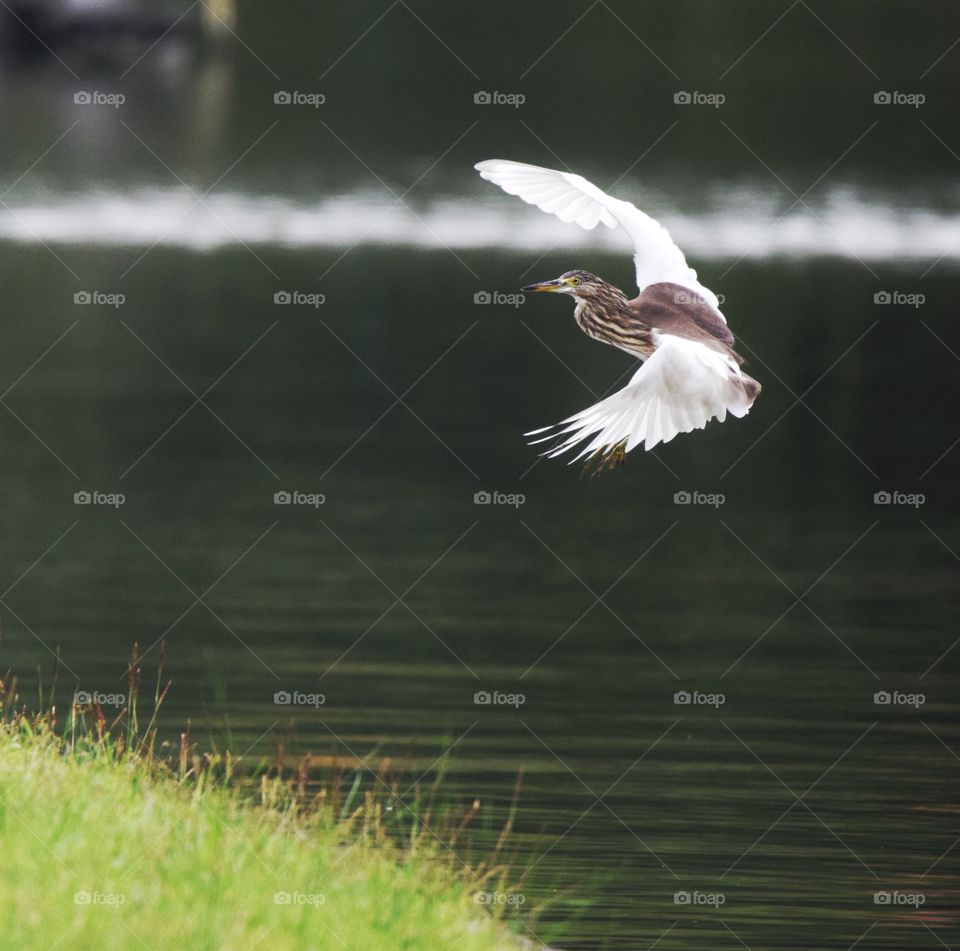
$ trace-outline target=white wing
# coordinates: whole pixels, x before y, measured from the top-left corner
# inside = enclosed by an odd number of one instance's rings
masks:
[[[698,281],[696,271],[687,264],[684,255],[663,226],[628,202],[613,198],[579,175],[506,160],[486,160],[475,165],[482,178],[496,184],[509,194],[514,195],[567,222],[574,222],[591,231],[600,221],[609,228],[622,227],[632,242],[638,287],[640,291],[651,284],[662,282],[672,282],[693,290],[720,314],[717,296]]]
[[[604,452],[626,439],[628,452],[643,441],[646,449],[668,442],[678,434],[702,428],[715,417],[722,422],[728,411],[738,417],[746,416],[760,388],[758,383],[742,373],[734,359],[699,342],[664,334],[657,348],[634,375],[627,386],[596,404],[552,427],[535,431],[527,436],[556,431],[533,441],[540,442],[559,436],[564,440],[545,454],[552,457],[568,450],[590,437],[594,437],[571,462],[595,451]]]

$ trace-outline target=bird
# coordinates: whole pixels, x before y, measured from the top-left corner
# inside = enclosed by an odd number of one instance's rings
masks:
[[[474,165],[482,178],[565,222],[591,230],[601,223],[610,228],[622,228],[631,241],[639,295],[630,299],[622,289],[583,269],[569,270],[557,278],[528,285],[522,291],[566,294],[575,300],[574,318],[587,336],[638,357],[642,364],[622,389],[557,424],[524,434],[534,444],[555,441],[543,454],[552,458],[579,447],[571,462],[587,457],[587,466],[597,473],[622,466],[627,453],[641,445],[648,451],[680,434],[704,428],[709,420],[746,416],[761,390],[761,384],[740,370],[744,360],[734,349],[734,338],[720,309],[717,296],[697,280],[697,274],[663,226],[629,202],[610,196],[580,175],[507,160],[485,160]]]

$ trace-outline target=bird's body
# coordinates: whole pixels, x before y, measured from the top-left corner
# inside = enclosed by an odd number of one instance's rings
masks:
[[[476,165],[482,176],[543,210],[591,229],[601,222],[610,227],[622,226],[633,241],[639,295],[631,300],[621,289],[584,270],[569,271],[556,280],[531,285],[524,290],[566,293],[576,299],[575,320],[588,336],[632,354],[644,362],[625,388],[555,426],[527,434],[540,436],[537,442],[559,437],[561,441],[546,453],[553,457],[593,437],[575,458],[587,457],[604,465],[622,462],[625,453],[642,443],[648,449],[681,433],[704,427],[710,419],[746,415],[760,391],[760,384],[739,369],[744,360],[733,350],[734,339],[714,293],[702,285],[665,229],[631,204],[609,196],[578,175],[494,159]]]
[[[665,333],[700,342],[709,347],[732,355],[739,363],[743,360],[731,349],[734,339],[726,324],[709,305],[681,286],[670,282],[661,282],[647,287],[635,298],[629,299],[617,288],[607,285],[611,293],[578,303],[574,312],[577,323],[588,336],[645,359],[655,351],[657,335]]]

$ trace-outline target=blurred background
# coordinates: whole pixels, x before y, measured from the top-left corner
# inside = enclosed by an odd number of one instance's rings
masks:
[[[173,740],[187,721],[201,745],[257,759],[311,753],[360,772],[385,760],[412,784],[444,772],[447,795],[482,809],[461,857],[472,862],[495,842],[523,775],[509,850],[524,898],[521,931],[562,948],[932,948],[957,945],[958,604],[960,335],[955,322],[960,239],[959,15],[951,2],[607,2],[326,4],[10,2],[0,18],[0,276],[0,428],[4,449],[0,519],[0,668],[14,670],[29,701],[62,655],[57,696],[125,693],[128,650],[137,641],[148,679],[161,653],[172,682],[161,731]],[[568,227],[479,181],[472,164],[495,156],[577,171],[664,221],[723,308],[763,392],[750,415],[677,440],[599,480],[537,455],[520,436],[590,405],[632,370],[628,356],[584,339],[564,302],[516,297],[519,286],[581,266],[632,290],[626,237]]]

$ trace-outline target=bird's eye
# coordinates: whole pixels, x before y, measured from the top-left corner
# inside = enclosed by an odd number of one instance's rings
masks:
[[[579,285],[581,282],[579,278],[577,277],[573,277],[570,281],[571,285]]]

